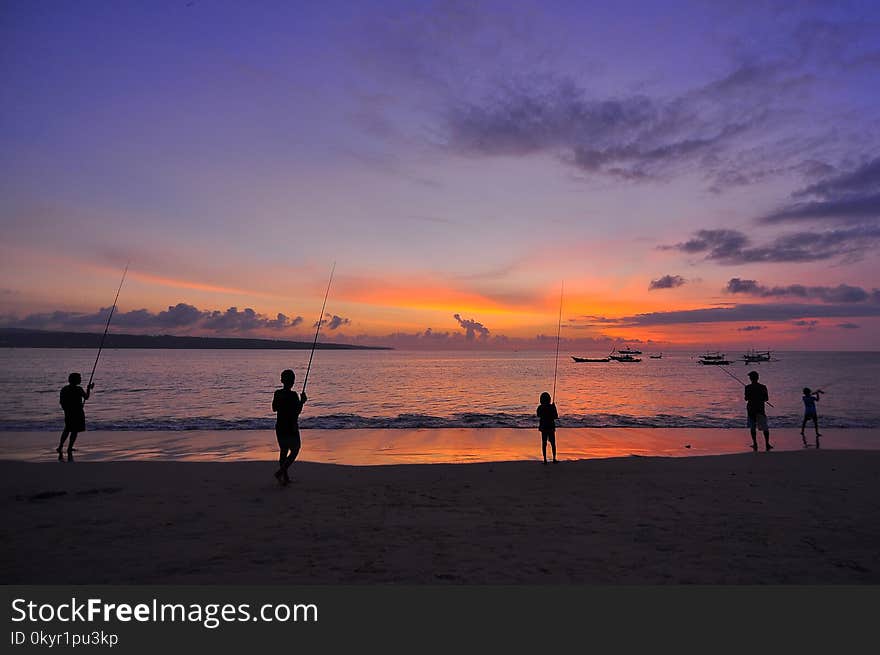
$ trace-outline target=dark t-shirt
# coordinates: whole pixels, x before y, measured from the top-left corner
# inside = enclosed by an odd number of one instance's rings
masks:
[[[747,402],[747,414],[754,415],[765,414],[765,410],[764,403],[769,400],[768,391],[766,386],[757,382],[753,382],[745,387],[744,398]]]
[[[78,413],[83,411],[83,400],[85,397],[85,391],[79,385],[67,385],[61,389],[60,396],[60,404],[66,414],[71,413]]]
[[[542,432],[555,432],[555,419],[558,419],[558,413],[555,404],[542,405],[537,406],[536,414],[539,418],[539,430]]]
[[[816,402],[818,399],[817,397],[810,394],[811,395],[803,395],[803,402],[805,406],[805,414],[810,415],[815,415],[817,412]]]
[[[303,403],[296,392],[291,389],[276,389],[272,404],[273,410],[277,412],[276,423],[276,430],[288,434],[293,434],[298,432],[298,419],[303,407]]]

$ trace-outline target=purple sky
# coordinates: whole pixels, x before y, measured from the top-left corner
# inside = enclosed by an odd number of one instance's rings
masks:
[[[734,343],[805,348],[878,348],[880,328],[880,92],[880,4],[873,2],[322,2],[10,2],[0,8],[0,223],[0,325],[82,330],[100,326],[126,260],[133,270],[120,301],[118,330],[301,338],[313,330],[332,260],[338,263],[328,316],[334,340],[418,347],[462,346],[541,347],[555,331],[560,282],[565,279],[564,337],[585,347],[618,338],[676,344]]]

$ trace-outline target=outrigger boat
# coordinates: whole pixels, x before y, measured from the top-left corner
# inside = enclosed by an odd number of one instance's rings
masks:
[[[583,363],[598,363],[609,362],[611,361],[610,357],[600,358],[588,358],[571,356],[574,362]]]
[[[699,362],[703,365],[728,365],[732,362],[726,359],[725,354],[717,352],[709,352],[700,356]]]
[[[743,355],[743,360],[745,364],[761,362],[768,362],[772,360],[770,351],[757,351],[753,350]]]
[[[662,359],[662,353],[658,353],[660,354],[653,355],[649,355],[649,358],[654,359]]]
[[[628,352],[621,351],[617,351],[618,354],[613,354],[616,352],[612,349],[612,353],[608,355],[610,359],[615,361],[622,362],[639,362],[643,361],[639,358],[634,357]]]

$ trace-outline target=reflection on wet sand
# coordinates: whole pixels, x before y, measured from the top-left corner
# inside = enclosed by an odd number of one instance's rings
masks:
[[[381,429],[303,430],[301,460],[352,465],[479,462],[541,459],[540,434],[534,429],[497,428],[442,428],[405,430]],[[274,432],[262,430],[239,431],[89,431],[78,445],[77,462],[133,460],[146,461],[257,461],[277,459],[277,450]],[[558,432],[559,458],[565,460],[636,456],[676,457],[750,452],[748,431],[744,429],[685,428],[578,428]],[[0,460],[46,461],[55,458],[54,435],[37,432],[0,432]],[[876,430],[864,429],[830,430],[823,439],[823,449],[879,449],[880,445]],[[804,448],[798,429],[774,430],[774,438],[779,450],[799,450]]]

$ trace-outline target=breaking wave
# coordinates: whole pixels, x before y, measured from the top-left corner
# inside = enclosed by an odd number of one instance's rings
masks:
[[[537,419],[530,414],[488,413],[461,413],[445,416],[408,413],[395,416],[366,416],[344,413],[305,417],[300,422],[301,429],[422,429],[445,428],[537,428]],[[744,428],[745,418],[723,417],[700,414],[689,416],[662,414],[650,416],[635,416],[619,414],[596,413],[581,415],[566,415],[559,420],[559,428],[611,428],[632,427],[655,428]],[[128,431],[245,430],[274,430],[274,418],[261,417],[233,419],[221,419],[210,417],[172,418],[163,418],[117,421],[88,420],[88,430]],[[62,421],[0,421],[0,431],[53,431],[61,429]],[[880,418],[856,419],[823,415],[820,426],[830,428],[880,428]],[[800,427],[802,416],[793,414],[771,416],[771,428],[787,428]]]

